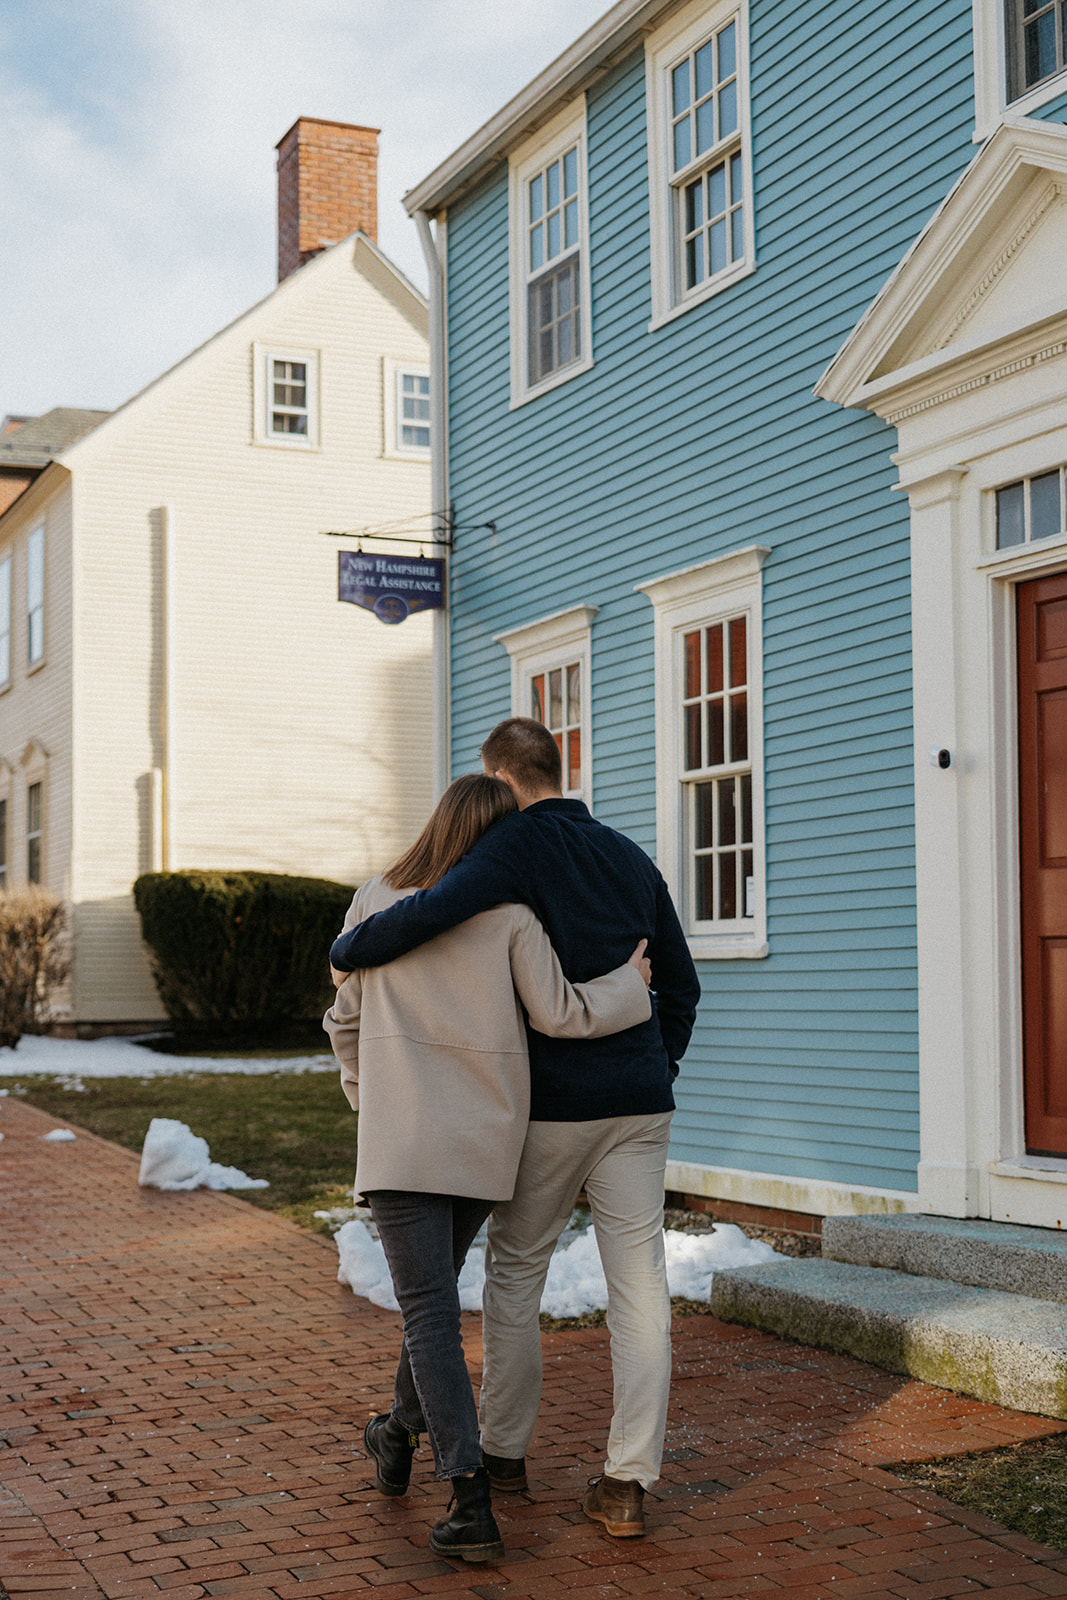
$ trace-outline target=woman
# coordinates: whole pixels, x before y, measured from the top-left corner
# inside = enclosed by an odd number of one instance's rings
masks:
[[[558,1036],[595,1037],[637,1025],[649,1017],[649,967],[640,944],[627,965],[589,983],[572,985],[565,980],[546,933],[528,906],[508,904],[487,911],[386,966],[350,974],[323,1020],[341,1064],[342,1087],[359,1116],[355,1194],[370,1203],[405,1321],[391,1413],[370,1420],[363,1439],[376,1464],[376,1486],[386,1496],[406,1493],[419,1432],[429,1432],[438,1477],[452,1481],[454,1514],[434,1527],[429,1541],[435,1552],[475,1562],[501,1559],[503,1552],[480,1450],[476,1409],[463,1352],[456,1280],[471,1243],[495,1204],[511,1197],[528,1121],[529,1077],[523,1006],[534,1029]],[[434,885],[493,823],[516,807],[509,788],[494,778],[472,773],[452,783],[418,839],[387,873],[358,890],[345,920],[345,929],[413,892]]]

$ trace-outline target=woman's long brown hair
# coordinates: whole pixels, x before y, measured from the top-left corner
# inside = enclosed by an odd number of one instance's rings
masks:
[[[501,780],[481,774],[467,774],[455,780],[442,796],[417,840],[383,875],[383,881],[392,888],[423,889],[433,887],[477,841],[492,824],[516,808],[516,802],[508,786]]]

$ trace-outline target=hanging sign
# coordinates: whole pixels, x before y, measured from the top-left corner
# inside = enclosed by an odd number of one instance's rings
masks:
[[[400,623],[414,612],[442,608],[444,604],[444,559],[339,552],[338,599],[372,611],[382,622],[393,625]]]

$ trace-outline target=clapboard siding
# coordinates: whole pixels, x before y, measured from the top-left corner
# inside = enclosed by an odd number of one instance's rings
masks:
[[[425,519],[430,509],[429,464],[388,455],[384,433],[385,362],[428,364],[424,307],[351,242],[319,257],[65,453],[74,489],[56,489],[48,513],[64,530],[48,540],[48,663],[42,671],[0,699],[0,754],[33,734],[49,748],[46,880],[71,897],[74,929],[73,1016],[79,1022],[143,1021],[161,1014],[130,891],[161,849],[150,800],[154,769],[166,768],[172,802],[168,865],[178,868],[252,868],[357,882],[388,865],[418,831],[431,805],[431,618],[419,615],[387,628],[366,610],[337,602],[337,545],[324,531]],[[320,448],[301,451],[254,442],[254,350],[257,345],[320,351]],[[164,745],[164,524],[173,548],[172,739]],[[21,526],[14,506],[3,526]],[[45,716],[45,694],[59,698]]]
[[[633,585],[752,543],[772,547],[764,572],[764,689],[769,955],[765,961],[702,962],[705,1001],[679,1083],[673,1152],[681,1160],[775,1174],[914,1189],[917,1154],[916,965],[908,509],[892,490],[894,432],[872,416],[840,412],[811,396],[816,379],[974,153],[971,9],[967,0],[931,9],[923,0],[856,13],[841,1],[816,8],[751,0],[751,73],[757,272],[652,334],[644,60],[639,49],[587,91],[593,368],[531,403],[509,412],[507,172],[504,163],[449,211],[450,470],[460,522],[494,519],[498,535],[464,534],[455,560],[452,717],[455,770],[468,766],[487,728],[509,709],[509,661],[491,635],[577,603],[595,603],[592,678],[594,802],[598,816],[656,850],[652,608]]]

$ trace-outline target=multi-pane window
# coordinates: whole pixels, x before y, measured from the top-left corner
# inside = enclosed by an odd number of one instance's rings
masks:
[[[429,450],[431,441],[430,429],[431,415],[430,379],[428,375],[402,371],[397,374],[398,389],[397,404],[398,433],[397,444],[402,451]]]
[[[42,851],[42,782],[29,784],[27,791],[27,865],[26,876],[29,883],[38,885],[41,881]]]
[[[1063,71],[1067,62],[1067,0],[1008,0],[1009,65],[1010,97],[1014,100],[1031,88]]]
[[[0,893],[7,888],[7,798],[0,798]]]
[[[998,549],[1004,549],[1064,533],[1067,529],[1067,466],[1059,468],[1006,485],[996,490],[996,544]]]
[[[553,735],[560,752],[563,772],[562,787],[565,793],[580,791],[582,787],[581,684],[581,663],[575,662],[535,674],[530,680],[530,716],[545,725]]]
[[[30,533],[27,543],[27,606],[28,628],[28,661],[31,666],[42,660],[44,655],[44,527],[38,527]]]
[[[681,775],[686,797],[688,896],[692,919],[697,923],[731,922],[754,914],[753,827],[753,785],[749,730],[748,617],[741,615],[685,632],[682,641],[684,656],[684,692],[681,709],[683,757]]]
[[[577,143],[545,165],[525,182],[525,242],[526,264],[528,383],[532,387],[582,356],[580,166]]]
[[[741,147],[737,19],[731,19],[673,66],[670,72],[670,167],[679,255],[678,270],[682,292],[691,292],[745,258],[745,185]]]
[[[270,364],[270,433],[276,436],[294,436],[307,437],[309,431],[308,368],[306,362],[273,358]]]
[[[12,570],[11,557],[9,556],[0,561],[0,687],[10,681],[11,667],[10,637],[11,625],[11,574]]]

